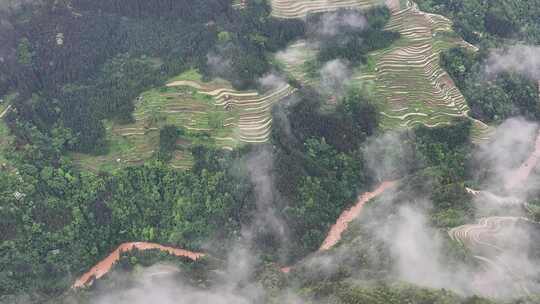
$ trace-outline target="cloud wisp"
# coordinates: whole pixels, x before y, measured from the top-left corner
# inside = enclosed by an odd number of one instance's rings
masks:
[[[344,91],[350,80],[352,72],[347,61],[340,59],[335,59],[325,63],[320,71],[320,79],[321,87],[324,92],[331,92],[331,94],[339,96],[343,95]]]
[[[521,74],[536,80],[540,81],[540,46],[516,45],[506,49],[498,49],[491,52],[486,63],[486,73],[488,76],[492,76],[502,72],[513,72]]]

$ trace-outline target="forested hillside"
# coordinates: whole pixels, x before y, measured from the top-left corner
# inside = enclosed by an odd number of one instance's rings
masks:
[[[101,304],[124,303],[436,303],[497,304],[538,303],[540,295],[539,204],[540,99],[537,45],[540,41],[540,4],[535,1],[423,0],[418,1],[321,0],[199,0],[17,0],[0,2],[0,303]],[[523,64],[516,64],[516,54],[527,54]]]
[[[208,78],[219,72],[208,66],[207,54],[224,51],[233,73],[219,74],[239,87],[255,86],[257,78],[269,71],[269,62],[264,55],[303,33],[303,25],[296,21],[280,21],[270,17],[269,5],[252,3],[243,11],[233,10],[229,1],[190,3],[167,1],[146,6],[147,2],[135,1],[100,2],[88,1],[34,1],[21,4],[1,11],[2,17],[0,84],[0,97],[9,94],[14,98],[4,98],[11,106],[4,119],[12,137],[11,143],[3,146],[11,166],[2,168],[2,221],[1,294],[26,293],[51,296],[63,292],[74,277],[121,242],[129,240],[150,240],[196,248],[206,239],[231,239],[241,223],[250,221],[248,215],[253,206],[253,190],[244,169],[231,166],[248,152],[231,153],[195,145],[189,148],[193,155],[193,169],[188,172],[175,172],[157,159],[144,166],[130,168],[110,174],[81,172],[65,157],[68,151],[103,154],[112,143],[106,141],[104,123],[111,120],[120,124],[133,121],[134,101],[139,94],[190,68],[198,68]],[[163,152],[168,151],[166,129],[162,137]]]
[[[454,21],[454,29],[470,42],[480,46],[480,51],[475,53],[465,49],[451,49],[441,54],[442,63],[467,99],[471,108],[473,116],[486,122],[501,121],[512,116],[521,115],[534,120],[538,119],[538,83],[539,79],[537,58],[539,49],[533,46],[540,44],[540,2],[536,1],[464,1],[460,3],[450,1],[423,0],[418,1],[420,8],[447,16]],[[501,65],[510,67],[501,73],[493,72]]]
[[[100,153],[106,152],[105,132],[102,120],[108,119],[126,122],[133,120],[134,99],[143,91],[158,84],[188,68],[195,67],[205,72],[208,78],[215,72],[229,79],[239,87],[253,86],[257,79],[269,70],[269,64],[265,58],[265,52],[274,50],[296,36],[301,35],[304,28],[293,21],[278,21],[268,17],[270,7],[263,5],[252,6],[241,12],[232,9],[228,1],[205,2],[195,5],[179,5],[172,7],[170,2],[149,10],[136,1],[105,2],[99,3],[77,1],[67,5],[52,1],[25,5],[12,14],[4,12],[3,55],[1,95],[14,91],[19,93],[14,105],[16,115],[7,116],[8,125],[14,126],[22,119],[27,126],[16,128],[20,133],[30,133],[33,127],[45,137],[50,137],[53,129],[64,129],[67,137],[59,139],[66,149],[85,152]],[[212,50],[226,52],[231,65],[232,72],[213,71],[208,65],[207,54]],[[32,141],[32,135],[26,134],[26,140],[17,146]],[[117,11],[130,7],[135,11]]]
[[[455,28],[465,39],[473,43],[477,43],[487,39],[514,39],[533,44],[538,44],[540,37],[540,25],[538,24],[539,8],[540,3],[536,0],[526,1],[516,1],[510,2],[502,0],[490,1],[473,0],[469,1],[427,0],[420,0],[418,2],[422,9],[435,12],[449,17],[455,20]]]

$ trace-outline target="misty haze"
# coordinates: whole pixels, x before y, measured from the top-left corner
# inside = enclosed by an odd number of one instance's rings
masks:
[[[0,304],[357,304],[540,304],[540,0],[199,0],[0,0]]]

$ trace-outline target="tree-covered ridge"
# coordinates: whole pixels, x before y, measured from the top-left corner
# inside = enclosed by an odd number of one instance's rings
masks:
[[[480,47],[478,52],[457,48],[449,49],[441,53],[441,63],[451,76],[468,102],[472,116],[488,123],[499,122],[511,116],[521,115],[532,120],[538,120],[538,108],[539,92],[538,80],[535,45],[540,41],[539,3],[535,1],[464,1],[460,2],[432,0],[418,1],[422,9],[447,16],[452,19],[454,29],[466,39]]]
[[[13,12],[1,12],[6,16],[2,38],[7,42],[3,45],[1,95],[15,91],[20,94],[13,104],[14,111],[7,117],[8,125],[14,128],[18,120],[29,123],[45,136],[51,136],[50,130],[54,128],[65,128],[75,140],[65,139],[66,149],[85,152],[98,152],[106,150],[105,132],[102,120],[107,119],[123,123],[132,121],[133,102],[140,93],[159,84],[189,67],[197,67],[208,76],[216,74],[208,63],[207,54],[223,52],[223,61],[230,62],[230,72],[218,74],[231,80],[235,85],[243,87],[251,85],[271,67],[264,53],[273,50],[303,32],[303,25],[293,21],[279,21],[269,17],[269,8],[263,4],[254,4],[241,11],[234,10],[223,2],[197,4],[202,7],[188,5],[189,9],[205,11],[203,15],[192,14],[184,9],[168,10],[166,16],[128,2],[101,4],[104,8],[98,9],[86,1],[76,1],[68,5],[52,1],[45,1],[32,5],[24,6]],[[128,7],[149,13],[148,17],[135,12],[124,15],[115,10]],[[33,140],[31,136],[26,136],[26,140],[17,146]],[[188,14],[195,19],[177,18]]]
[[[246,220],[251,207],[252,193],[248,181],[227,169],[233,163],[225,161],[232,155],[195,147],[196,163],[194,171],[188,172],[174,171],[159,163],[125,169],[111,175],[99,176],[77,173],[67,167],[55,168],[48,166],[39,171],[20,171],[15,175],[2,171],[2,210],[2,239],[2,295],[27,290],[48,294],[57,294],[70,285],[73,278],[120,243],[129,240],[135,241],[144,240],[196,248],[209,238],[226,239],[238,231],[240,223]],[[29,249],[25,244],[33,244]]]
[[[106,124],[106,137],[109,144],[107,152],[98,156],[81,153],[71,154],[75,162],[83,167],[94,171],[105,170],[142,163],[146,160],[156,158],[169,162],[172,167],[178,169],[187,169],[191,167],[192,161],[190,146],[200,145],[231,150],[246,144],[267,142],[270,135],[272,126],[271,108],[275,103],[294,93],[295,89],[281,79],[269,74],[262,79],[260,83],[270,82],[270,87],[257,90],[235,90],[229,82],[222,79],[215,79],[205,82],[197,70],[191,69],[167,81],[165,86],[151,89],[142,93],[137,98],[133,115],[133,121],[127,123],[111,122]],[[162,149],[162,142],[173,138],[161,136],[167,126],[173,126],[179,130],[174,144],[168,144],[168,149]]]
[[[489,53],[486,49],[476,53],[460,48],[453,48],[441,54],[441,63],[452,77],[468,101],[473,117],[487,122],[500,121],[510,117],[520,115],[532,120],[538,120],[540,116],[539,95],[539,88],[537,80],[510,71],[493,75],[487,75],[486,70]]]
[[[365,24],[361,24],[362,19],[343,24],[337,24],[334,28],[321,30],[320,28],[325,26],[325,22],[331,22],[325,19],[325,14],[317,14],[309,15],[306,22],[311,25],[308,29],[307,35],[312,39],[321,41],[317,60],[322,63],[335,59],[340,59],[347,60],[354,64],[367,64],[367,54],[376,50],[387,48],[401,36],[397,31],[387,30],[385,27],[390,20],[392,12],[385,6],[376,6],[362,11],[360,15],[365,19]],[[350,17],[352,13],[342,10],[336,12],[335,18],[340,19]]]
[[[485,1],[481,0],[463,1],[439,0],[419,0],[418,2],[422,9],[447,16],[454,20],[454,27],[458,33],[471,43],[477,43],[486,40],[490,40],[511,39],[533,44],[537,44],[540,40],[540,25],[538,16],[540,15],[540,3],[538,0],[518,1],[507,1],[501,0]]]
[[[170,171],[160,161],[98,175],[78,171],[65,156],[65,150],[100,152],[108,147],[104,137],[103,119],[119,124],[132,121],[133,101],[141,92],[161,83],[172,74],[195,65],[210,76],[216,73],[207,65],[206,54],[213,51],[230,58],[232,68],[240,66],[244,74],[218,75],[240,77],[241,83],[252,83],[266,70],[264,53],[277,47],[303,31],[301,23],[294,21],[281,22],[266,16],[269,10],[260,4],[252,4],[242,11],[226,11],[235,18],[216,17],[209,21],[191,22],[170,16],[117,18],[114,10],[86,10],[81,1],[68,5],[47,2],[23,7],[10,13],[9,31],[3,37],[14,38],[13,44],[5,47],[14,53],[2,71],[4,92],[16,91],[20,93],[6,119],[16,142],[9,150],[10,159],[18,168],[2,172],[3,230],[10,232],[3,235],[2,272],[2,294],[24,292],[52,295],[62,292],[72,278],[123,241],[145,240],[197,248],[203,240],[215,239],[224,240],[238,233],[240,224],[250,222],[249,211],[253,206],[253,189],[245,171],[234,166],[242,157],[236,152],[229,153],[199,146],[192,146],[193,170],[186,172]],[[166,159],[172,148],[170,127],[164,126],[160,135],[160,158]],[[38,27],[55,35],[53,41],[31,30]],[[354,187],[341,199],[341,204],[351,203],[355,192]],[[316,229],[325,229],[338,213],[338,208],[332,215],[324,218],[325,224]],[[51,67],[48,63],[68,66],[73,72]],[[87,27],[71,34],[70,28],[77,29],[78,22]],[[50,48],[67,49],[62,57]],[[92,43],[104,32],[109,33],[97,44]],[[314,149],[324,138],[312,139]],[[347,183],[356,184],[355,175],[347,178]],[[358,116],[360,111],[351,105],[350,111]],[[67,64],[65,58],[82,64]],[[316,213],[317,209],[310,209],[302,214]],[[350,160],[348,155],[343,161],[345,168]],[[303,236],[303,230],[299,229],[295,237]],[[92,24],[100,25],[93,33]],[[329,160],[334,153],[329,146]],[[248,64],[240,60],[255,59]]]
[[[0,168],[0,299],[10,303],[22,294],[35,302],[92,301],[92,290],[66,292],[75,278],[124,242],[147,241],[208,252],[209,260],[179,264],[191,287],[206,294],[244,270],[249,262],[247,275],[226,288],[241,294],[249,284],[262,285],[262,303],[288,303],[290,292],[306,303],[496,303],[476,296],[462,296],[438,287],[432,289],[406,284],[392,275],[399,258],[377,233],[398,222],[402,207],[426,208],[423,220],[444,236],[441,242],[448,267],[462,262],[476,270],[482,266],[471,261],[472,253],[446,235],[447,230],[476,220],[475,191],[465,186],[477,185],[491,171],[470,165],[475,161],[474,121],[455,113],[451,102],[436,105],[451,114],[432,124],[408,119],[421,112],[414,107],[407,108],[413,115],[392,118],[414,127],[398,134],[382,134],[381,112],[387,104],[382,98],[404,90],[400,85],[416,88],[410,98],[459,96],[448,78],[438,88],[427,75],[445,75],[439,67],[438,52],[464,42],[449,34],[450,22],[441,16],[427,15],[410,5],[403,10],[379,8],[366,11],[368,29],[357,33],[362,15],[339,10],[329,18],[348,18],[348,26],[337,26],[338,34],[321,42],[321,52],[311,57],[319,64],[344,59],[376,74],[354,74],[351,87],[345,87],[329,101],[328,96],[300,79],[278,80],[284,87],[299,86],[298,93],[275,103],[254,104],[264,115],[247,116],[246,125],[255,124],[258,130],[233,135],[256,140],[270,138],[270,144],[237,146],[214,142],[223,139],[225,116],[239,114],[234,109],[257,94],[272,94],[272,90],[256,93],[250,89],[276,78],[260,78],[281,65],[273,61],[274,53],[310,31],[309,24],[329,15],[308,16],[308,21],[274,19],[265,1],[247,1],[242,9],[233,10],[230,1],[200,1],[194,4],[183,1],[96,1],[77,0],[69,1],[46,1],[10,12],[1,22],[0,59],[8,64],[0,66],[0,95],[10,92],[5,121],[10,131],[0,128],[0,137],[8,133],[15,138],[5,153],[11,165]],[[495,122],[518,113],[536,120],[538,95],[530,79],[507,73],[496,76],[486,91],[475,89],[485,55],[450,48],[439,60],[465,95],[481,93],[493,98],[468,100],[475,117]],[[358,194],[387,178],[402,180],[393,197],[372,201],[335,251],[313,254],[338,215],[355,201]],[[124,142],[108,136],[113,132],[129,136],[137,136],[144,149],[135,151],[138,161],[90,173],[73,164],[67,151],[100,153],[116,149]],[[116,268],[128,270],[160,261],[175,261],[161,252],[125,252]],[[173,170],[179,152],[188,160],[182,170]],[[190,115],[205,102],[209,115]],[[532,215],[538,217],[537,203],[523,204]],[[357,85],[376,78],[384,83],[373,91],[374,85]],[[157,104],[170,114],[166,119],[153,111]],[[176,79],[177,85],[164,86],[166,80],[187,70]],[[248,243],[249,254],[236,256],[244,242]],[[278,269],[280,265],[294,265],[288,276]],[[309,63],[304,67],[316,75],[321,67]],[[202,79],[188,79],[196,68],[203,73]],[[120,286],[106,278],[98,286]],[[217,85],[222,77],[235,87]],[[323,1],[307,1],[325,10]],[[432,87],[424,97],[421,84]],[[126,161],[123,157],[108,159],[115,163]],[[335,0],[342,3],[366,3],[362,1]],[[395,79],[393,72],[407,77]]]

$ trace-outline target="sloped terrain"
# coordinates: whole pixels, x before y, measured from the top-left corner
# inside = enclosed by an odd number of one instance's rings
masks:
[[[523,217],[499,216],[492,216],[494,217],[481,218],[477,224],[468,224],[451,229],[449,232],[450,237],[454,240],[469,248],[473,253],[475,258],[480,262],[487,271],[495,271],[498,275],[498,280],[502,280],[506,284],[514,289],[514,293],[527,295],[530,294],[528,286],[530,283],[526,275],[527,271],[520,263],[514,259],[509,259],[508,256],[517,256],[515,252],[523,251],[519,243],[512,240],[523,238],[527,238],[529,233],[525,227],[534,223]],[[499,291],[490,289],[488,293],[494,296],[500,296]],[[482,288],[481,282],[474,282],[478,288]],[[527,252],[521,252],[525,257]]]
[[[309,72],[309,67],[308,65],[316,59],[318,49],[315,44],[311,44],[305,40],[300,40],[288,46],[287,50],[276,54],[276,58],[284,71],[292,77],[305,85],[310,85],[314,84],[315,80]]]
[[[292,87],[284,83],[274,89],[264,93],[253,91],[238,91],[233,89],[229,83],[219,80],[204,83],[195,71],[190,71],[173,79],[163,87],[144,92],[137,100],[133,123],[120,125],[111,123],[107,127],[108,139],[111,144],[111,151],[103,156],[74,155],[74,159],[83,166],[94,170],[112,168],[141,162],[152,157],[159,149],[159,129],[165,125],[175,125],[184,129],[185,133],[177,143],[180,148],[174,153],[171,166],[178,169],[189,168],[192,160],[188,147],[195,143],[209,145],[225,149],[232,149],[243,143],[262,143],[268,140],[272,125],[271,108],[274,103],[295,92]]]
[[[79,277],[72,286],[73,289],[89,286],[93,284],[95,280],[100,278],[107,274],[119,260],[122,253],[131,251],[135,249],[140,250],[159,250],[178,257],[184,257],[194,261],[204,257],[206,253],[188,251],[183,249],[160,245],[155,243],[141,242],[128,242],[120,245],[112,252],[88,271]],[[372,192],[366,192],[359,196],[357,204],[350,209],[344,211],[337,220],[336,223],[328,233],[326,238],[318,251],[323,251],[328,250],[335,246],[339,241],[349,222],[350,222],[359,216],[364,204],[380,195],[387,190],[395,185],[397,181],[388,181],[382,183]],[[284,273],[289,273],[294,266],[281,267],[280,271]]]
[[[225,141],[251,143],[259,143],[266,142],[270,135],[272,119],[271,114],[271,108],[273,104],[293,93],[294,89],[289,85],[284,83],[276,88],[265,93],[261,94],[255,91],[236,91],[226,84],[211,84],[189,81],[175,81],[166,85],[170,88],[188,87],[196,90],[197,94],[203,95],[211,101],[217,111],[225,111],[235,115],[225,118],[222,127],[230,130],[219,135],[227,135],[230,137],[213,137],[220,141]],[[185,126],[188,129],[211,131],[211,126],[207,129],[196,128],[196,122],[204,121],[204,119],[193,119]],[[207,112],[206,115],[212,115]]]
[[[359,9],[368,8],[374,5],[379,5],[384,3],[380,0],[303,0],[299,1],[291,0],[271,0],[272,11],[272,15],[279,18],[303,18],[313,13],[334,11],[340,9]]]
[[[11,106],[8,101],[7,100],[0,104],[0,171],[4,165],[5,164],[7,164],[7,160],[5,158],[3,154],[3,150],[8,146],[10,137],[8,128],[3,119],[11,109]]]
[[[468,116],[469,108],[463,96],[450,77],[439,65],[439,55],[441,51],[459,45],[477,50],[476,48],[460,39],[452,30],[452,22],[442,16],[421,12],[414,2],[387,1],[387,5],[391,8],[392,16],[385,29],[401,33],[401,38],[389,48],[371,53],[368,61],[374,64],[357,69],[354,73],[352,80],[353,85],[360,85],[364,83],[373,83],[383,118],[383,128],[388,129],[410,127],[421,125],[432,127],[449,124],[457,117]],[[287,57],[278,55],[277,59],[281,61],[286,72],[301,82],[310,85],[313,80],[308,78],[308,68],[305,63],[314,59],[317,49],[302,40],[290,45]],[[322,11],[316,7],[324,5],[318,1],[304,1],[294,5],[285,1],[273,1],[274,15],[284,17],[296,16],[300,18],[309,13]],[[381,2],[362,2],[362,6],[349,3],[348,7],[341,1],[325,1],[326,12],[346,7],[352,9],[369,7]],[[485,140],[490,132],[489,126],[477,120],[473,120],[473,140]],[[284,9],[287,3],[291,6],[289,10]]]
[[[538,289],[530,283],[536,281],[534,269],[528,269],[530,261],[536,259],[538,250],[534,236],[537,232],[540,224],[522,216],[514,216],[500,215],[480,218],[477,223],[467,224],[452,228],[448,232],[451,239],[470,249],[474,256],[484,267],[488,271],[497,272],[496,277],[515,290],[516,294],[530,295],[530,289]],[[524,186],[531,177],[532,170],[522,170],[527,167],[535,168],[537,157],[540,148],[538,137],[535,147],[528,158],[507,178],[505,185],[506,190],[510,192]],[[497,200],[510,200],[507,205],[498,205],[501,207],[497,213],[511,213],[513,207],[523,207],[528,210],[528,203],[512,197],[506,198],[499,198],[488,191],[479,191],[467,188],[467,192],[474,197],[487,199],[492,203],[497,203]],[[501,296],[500,291],[492,288],[484,291],[494,296]],[[481,290],[482,288],[481,282],[475,282]]]
[[[466,116],[469,111],[466,101],[449,76],[439,65],[439,54],[443,50],[456,45],[466,45],[462,40],[454,36],[451,30],[451,22],[443,17],[421,12],[414,3],[408,2],[406,8],[399,10],[393,8],[391,21],[387,24],[387,29],[399,32],[402,38],[395,46],[374,55],[377,63],[375,74],[377,93],[385,101],[384,106],[385,126],[390,127],[396,126],[407,127],[421,124],[431,127],[450,123],[454,117]],[[476,138],[482,138],[482,131],[487,131],[487,126],[475,120]]]

